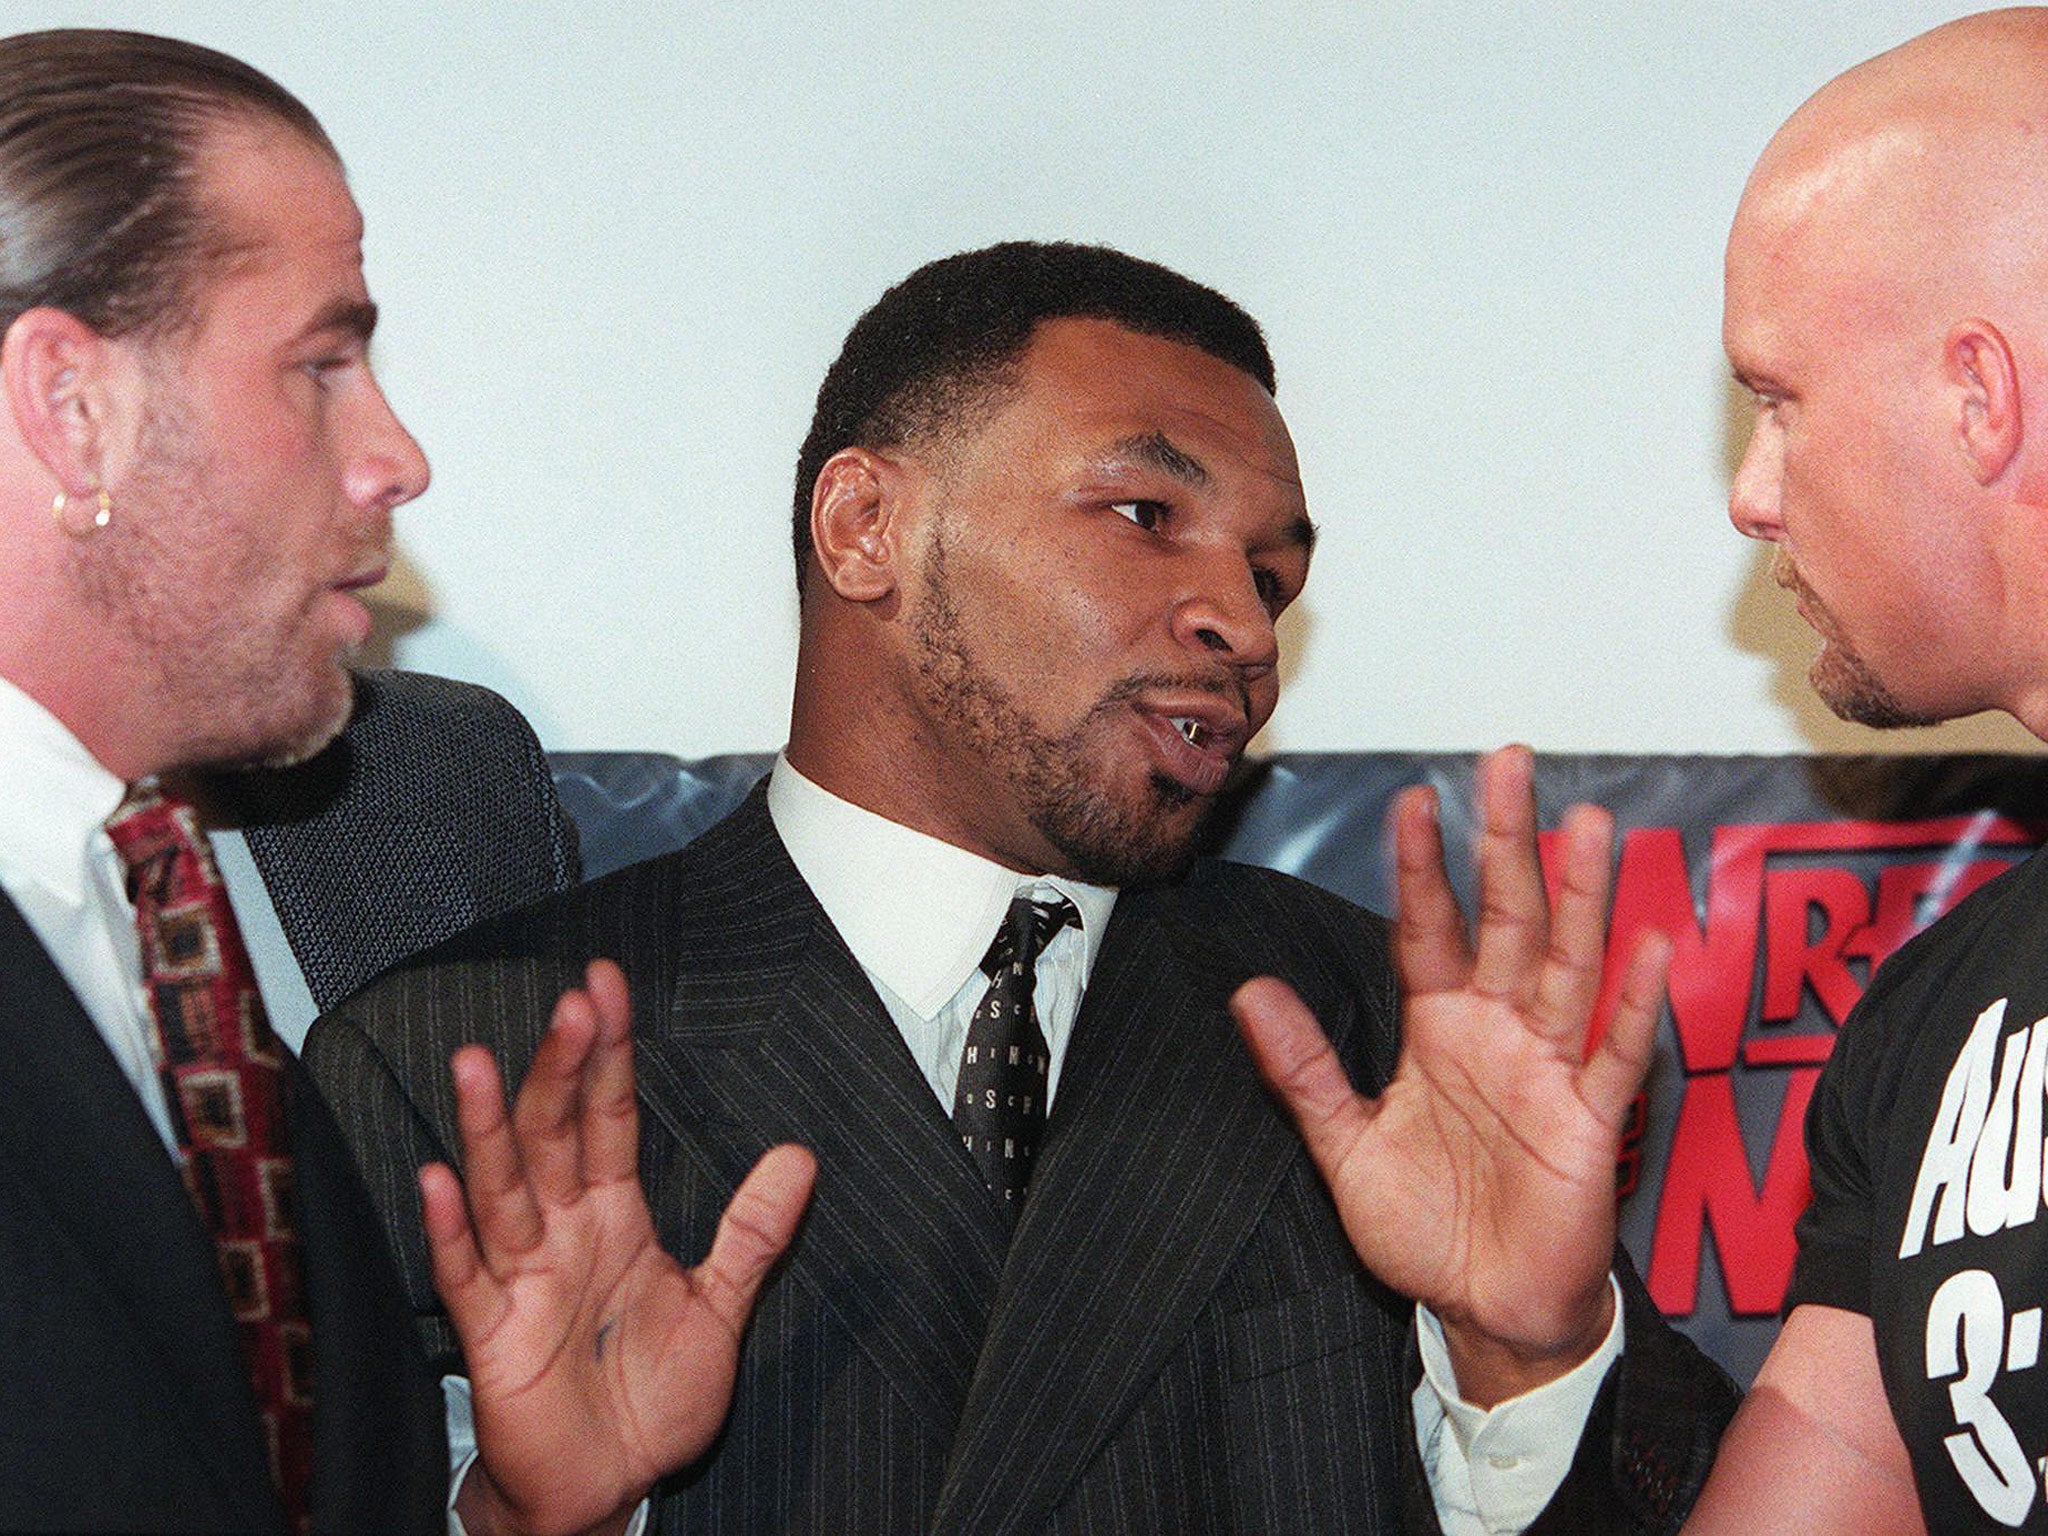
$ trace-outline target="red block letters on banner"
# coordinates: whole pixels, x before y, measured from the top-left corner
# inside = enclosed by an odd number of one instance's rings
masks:
[[[1649,1163],[1663,1170],[1646,1279],[1654,1300],[1669,1315],[1686,1316],[1696,1307],[1703,1254],[1710,1234],[1733,1315],[1776,1313],[1790,1279],[1794,1223],[1808,1196],[1808,1170],[1802,1132],[1804,1112],[1839,1027],[1879,964],[1916,932],[2030,851],[2037,835],[2003,816],[1983,814],[1908,822],[1832,821],[1714,827],[1699,895],[1679,828],[1642,826],[1624,832],[1618,863],[1605,979],[1593,1026],[1595,1039],[1610,1019],[1624,960],[1646,930],[1661,930],[1674,942],[1668,1014],[1681,1072],[1674,1124],[1668,1105],[1652,1107],[1652,1124],[1673,1124],[1667,1147],[1650,1146]],[[1741,1127],[1772,1125],[1770,1145],[1754,1156]],[[1552,835],[1545,834],[1545,868],[1551,873]]]

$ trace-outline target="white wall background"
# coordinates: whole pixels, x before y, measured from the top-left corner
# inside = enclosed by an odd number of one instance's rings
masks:
[[[1007,3],[437,3],[433,0],[126,0],[92,5],[9,1],[8,25],[110,24],[173,32],[241,54],[304,96],[340,145],[369,222],[369,279],[386,312],[377,358],[389,392],[434,459],[435,487],[400,517],[401,572],[385,590],[389,644],[398,663],[485,681],[528,710],[549,746],[710,752],[774,747],[783,735],[796,631],[786,532],[790,473],[817,383],[848,325],[892,281],[933,256],[1015,235],[1103,240],[1178,267],[1236,297],[1267,326],[1322,542],[1308,595],[1288,622],[1289,686],[1265,747],[1470,749],[1517,737],[1548,749],[1724,752],[2020,744],[2028,738],[1999,722],[1884,738],[1833,722],[1804,690],[1813,643],[1722,512],[1733,455],[1748,422],[1718,349],[1720,248],[1748,165],[1783,116],[1833,72],[1968,8],[1951,0],[1739,0],[1577,5],[1549,0],[1011,0]]]

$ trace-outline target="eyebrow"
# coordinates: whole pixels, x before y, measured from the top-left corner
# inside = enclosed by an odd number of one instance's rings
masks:
[[[1752,393],[1782,392],[1783,386],[1772,376],[1738,365],[1731,365],[1731,377],[1737,386]]]
[[[350,334],[365,344],[369,342],[377,325],[379,312],[375,302],[350,298],[341,298],[330,302],[318,311],[300,334],[309,337],[332,331]]]
[[[1111,455],[1132,459],[1155,468],[1191,487],[1207,486],[1212,478],[1205,465],[1175,444],[1162,432],[1156,430],[1124,439],[1112,445]],[[1312,554],[1320,532],[1309,517],[1302,515],[1291,522],[1281,533],[1279,541],[1299,547],[1306,556]]]
[[[1155,431],[1122,439],[1111,447],[1113,456],[1130,458],[1156,469],[1192,487],[1206,486],[1211,480],[1210,473],[1200,461],[1177,446],[1163,432]]]

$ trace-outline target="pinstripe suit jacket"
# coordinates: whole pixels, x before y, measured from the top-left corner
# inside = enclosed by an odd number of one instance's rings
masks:
[[[744,1170],[772,1143],[795,1139],[819,1155],[816,1198],[786,1264],[767,1286],[745,1345],[732,1414],[714,1450],[660,1493],[661,1529],[688,1533],[1383,1532],[1434,1527],[1411,1447],[1409,1305],[1362,1273],[1294,1132],[1262,1088],[1223,1008],[1236,983],[1259,972],[1290,978],[1330,1027],[1359,1081],[1378,1088],[1395,1059],[1395,995],[1378,922],[1316,889],[1266,871],[1208,863],[1177,883],[1120,899],[1080,1013],[1028,1202],[1013,1238],[872,989],[788,860],[759,794],[693,845],[480,929],[404,966],[314,1026],[307,1060],[339,1111],[402,1254],[415,1305],[445,1348],[419,1232],[413,1168],[454,1146],[447,1055],[462,1039],[486,1037],[515,1078],[536,1045],[553,998],[593,954],[620,959],[633,983],[643,1115],[642,1174],[664,1243],[695,1260]],[[1629,1473],[1617,1503],[1605,1440],[1583,1456],[1591,1502],[1562,1501],[1559,1530],[1654,1528],[1686,1491]],[[1688,1407],[1656,1427],[1657,1466],[1695,1484],[1714,1430]]]

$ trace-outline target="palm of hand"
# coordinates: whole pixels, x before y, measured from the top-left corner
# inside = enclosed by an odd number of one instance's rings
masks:
[[[1466,990],[1409,997],[1404,1012],[1404,1047],[1397,1074],[1326,1174],[1350,1239],[1366,1266],[1393,1288],[1426,1301],[1446,1323],[1470,1326],[1539,1351],[1571,1333],[1576,1310],[1603,1286],[1612,1245],[1616,1124],[1611,1124],[1581,1095],[1579,1055],[1533,1027],[1513,1003]]]
[[[549,1213],[548,1244],[513,1260],[499,1278],[504,1298],[497,1319],[466,1344],[480,1444],[490,1449],[486,1467],[504,1495],[531,1511],[548,1510],[561,1467],[580,1459],[594,1483],[617,1491],[590,1501],[602,1507],[561,1515],[571,1529],[609,1512],[616,1500],[701,1455],[717,1432],[729,1401],[743,1320],[721,1314],[687,1270],[658,1245],[637,1186],[613,1183]],[[579,1254],[596,1256],[603,1268],[580,1272]]]
[[[1605,1281],[1614,1239],[1614,1164],[1629,1102],[1648,1065],[1669,945],[1653,936],[1630,959],[1609,1029],[1589,1052],[1585,1045],[1604,958],[1612,824],[1604,813],[1581,806],[1565,819],[1554,904],[1538,860],[1531,769],[1526,752],[1510,749],[1481,764],[1480,921],[1474,940],[1449,886],[1431,793],[1408,792],[1396,806],[1394,829],[1401,901],[1393,948],[1405,998],[1402,1052],[1393,1078],[1375,1100],[1358,1095],[1313,1016],[1285,984],[1265,977],[1242,986],[1232,1003],[1260,1068],[1294,1117],[1361,1261],[1387,1284],[1430,1307],[1443,1320],[1454,1358],[1481,1359],[1488,1386],[1521,1391],[1590,1353],[1611,1317]]]
[[[486,1531],[571,1532],[621,1520],[658,1479],[698,1459],[716,1436],[730,1403],[740,1339],[762,1280],[793,1237],[814,1180],[815,1163],[803,1149],[784,1145],[766,1153],[734,1193],[703,1263],[687,1269],[660,1247],[637,1173],[638,1123],[625,981],[614,965],[596,961],[587,973],[587,989],[566,992],[508,1116],[496,1065],[482,1047],[465,1047],[453,1061],[467,1187],[444,1165],[421,1170],[423,1207],[437,1288],[460,1337],[470,1375],[481,1472],[465,1480],[457,1507],[474,1536]]]

